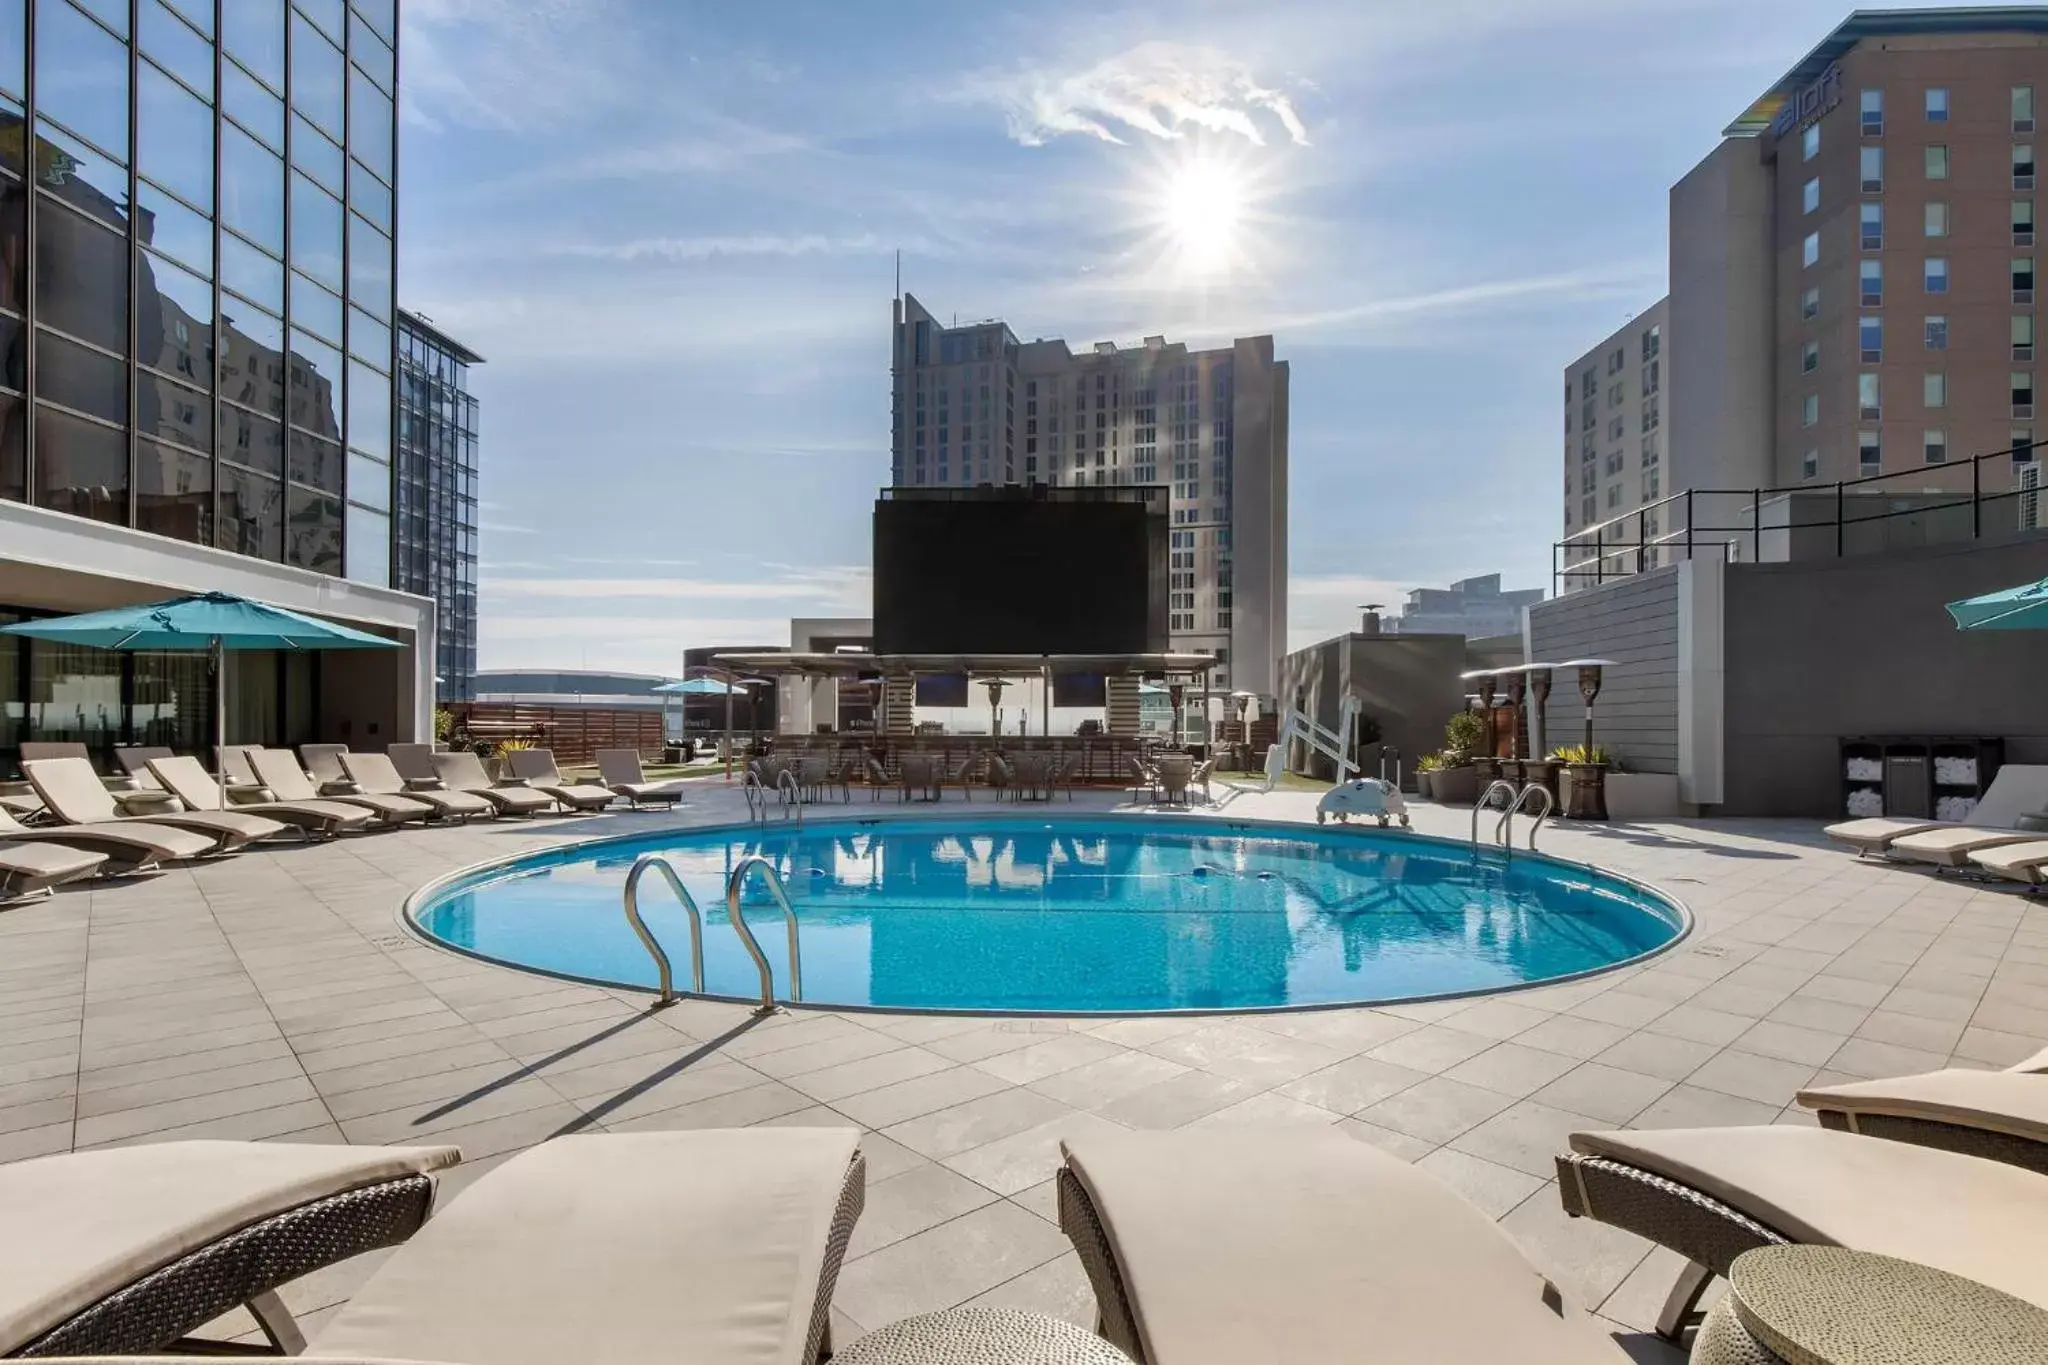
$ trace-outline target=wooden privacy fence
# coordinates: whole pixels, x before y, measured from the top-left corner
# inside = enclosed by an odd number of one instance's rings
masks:
[[[496,702],[451,703],[454,735],[468,734],[470,738],[495,743],[510,739],[524,740],[553,751],[558,764],[589,764],[599,748],[632,748],[646,757],[658,757],[663,743],[662,712],[646,708],[578,707]]]

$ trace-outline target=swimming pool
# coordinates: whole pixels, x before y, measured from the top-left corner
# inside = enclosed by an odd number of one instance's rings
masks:
[[[1467,844],[1390,831],[1149,816],[975,816],[952,814],[818,821],[804,828],[747,826],[673,830],[548,850],[459,874],[422,890],[406,910],[414,928],[443,945],[497,962],[599,983],[653,988],[656,969],[622,914],[622,885],[636,857],[655,852],[668,859],[703,910],[706,993],[758,999],[759,976],[726,917],[726,876],[744,856],[763,854],[781,871],[800,926],[804,1004],[896,1009],[1074,1013],[1260,1009],[1398,1001],[1505,989],[1595,972],[1661,949],[1684,934],[1689,919],[1678,904],[1636,883],[1583,866],[1527,853],[1473,855]],[[688,918],[657,875],[641,883],[641,911],[675,964],[677,989],[689,988]],[[777,998],[790,996],[783,917],[757,874],[749,880],[741,906],[773,968]]]

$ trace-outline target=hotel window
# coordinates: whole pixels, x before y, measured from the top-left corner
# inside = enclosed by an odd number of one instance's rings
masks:
[[[2034,359],[2034,318],[2032,314],[2022,314],[2011,317],[2011,357],[2013,361],[2030,362]]]
[[[1882,192],[1884,184],[1884,149],[1880,146],[1867,146],[1859,149],[1860,185],[1862,192],[1871,193]]]
[[[1929,144],[1924,151],[1924,162],[1925,178],[1930,181],[1944,181],[1948,178],[1949,166],[1949,148],[1944,144]]]
[[[2012,265],[2012,292],[2013,302],[2017,304],[2029,304],[2033,303],[2035,284],[2034,257],[2013,258]]]
[[[1820,310],[1820,291],[1818,286],[1811,286],[1801,293],[1801,315],[1803,320],[1811,320],[1818,317]]]
[[[1945,371],[1932,371],[1923,375],[1923,407],[1930,409],[1945,408],[1947,392]]]
[[[1607,406],[1611,409],[1621,406],[1624,400],[1624,385],[1616,384],[1609,388],[1607,396]]]
[[[1660,458],[1657,437],[1653,434],[1642,437],[1641,446],[1641,463],[1644,468],[1657,466]]]
[[[1653,469],[1643,475],[1641,501],[1647,503],[1655,500],[1661,495],[1661,471]]]
[[[2010,433],[2011,442],[2010,449],[2014,463],[2032,463],[2035,452],[2032,428],[2013,428]]]
[[[2030,143],[2014,146],[2012,154],[2012,185],[2014,190],[2032,190],[2035,186],[2035,165],[2034,148]]]
[[[1606,494],[1606,506],[1610,508],[1619,507],[1621,499],[1621,485],[1617,483],[1608,487]]]
[[[1859,472],[1862,477],[1873,476],[1880,472],[1882,459],[1879,434],[1874,431],[1863,431],[1858,433],[1858,452]]]
[[[1924,207],[1924,236],[1931,238],[1941,238],[1949,235],[1949,204],[1945,201],[1930,201]]]
[[[1862,306],[1869,307],[1881,305],[1883,301],[1883,265],[1880,259],[1864,259],[1859,264],[1859,298]]]
[[[1582,499],[1581,506],[1581,524],[1586,525],[1591,525],[1597,517],[1597,502],[1595,497],[1587,496]]]
[[[1880,250],[1883,245],[1883,204],[1874,202],[1865,202],[1859,205],[1859,233],[1861,250]]]
[[[1924,345],[1926,349],[1934,351],[1946,351],[1948,344],[1948,319],[1942,315],[1929,315],[1924,320]]]
[[[1652,360],[1642,371],[1642,385],[1644,394],[1655,394],[1660,391],[1661,369],[1661,362]]]
[[[1641,342],[1642,360],[1647,361],[1659,356],[1661,348],[1661,326],[1653,326],[1643,334]]]
[[[2012,416],[2016,418],[2031,418],[2033,414],[2033,386],[2030,372],[2012,372],[2010,381]]]
[[[1948,264],[1946,258],[1936,257],[1929,257],[1924,260],[1923,275],[1925,292],[1929,294],[1944,294],[1948,292],[1949,283]]]
[[[1820,146],[1820,125],[1816,122],[1802,131],[1802,159],[1810,161],[1819,154]]]
[[[1884,130],[1884,108],[1883,91],[1879,89],[1865,89],[1860,91],[1860,120],[1862,133],[1867,136],[1880,136]]]
[[[1879,418],[1881,414],[1879,376],[1874,373],[1863,373],[1858,375],[1858,401],[1859,415],[1866,420]]]
[[[1801,419],[1801,427],[1808,428],[1818,425],[1819,417],[1819,399],[1817,394],[1807,394],[1802,398]]]
[[[1812,373],[1818,369],[1820,352],[1818,341],[1807,341],[1802,348],[1801,373]]]
[[[2017,133],[2030,133],[2035,131],[2034,92],[2032,86],[2015,86],[2011,91],[2012,130]]]
[[[1801,475],[1803,480],[1810,481],[1814,480],[1818,477],[1819,469],[1819,454],[1817,449],[1810,449],[1802,456]]]
[[[1947,462],[1947,445],[1945,432],[1937,429],[1928,429],[1923,432],[1923,461],[1927,464],[1941,464]]]
[[[2034,202],[2030,199],[2013,201],[2011,207],[2011,221],[2013,245],[2019,247],[2028,247],[2034,245]]]
[[[1641,430],[1645,432],[1654,430],[1658,427],[1660,419],[1659,402],[1657,396],[1652,395],[1645,399],[1642,414]]]
[[[1925,94],[1925,113],[1926,121],[1932,123],[1946,123],[1949,117],[1949,91],[1944,87],[1930,87]]]
[[[1802,213],[1809,214],[1816,212],[1820,206],[1820,181],[1818,177],[1807,179],[1802,188]]]
[[[1866,316],[1859,319],[1858,335],[1860,360],[1867,363],[1876,362],[1882,359],[1883,341],[1882,318]]]

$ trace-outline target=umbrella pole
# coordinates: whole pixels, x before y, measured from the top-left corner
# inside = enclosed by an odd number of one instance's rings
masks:
[[[724,780],[729,783],[732,779],[732,698],[731,685],[728,681],[725,696],[725,720],[723,749],[724,765]]]
[[[220,637],[216,636],[209,646],[209,655],[215,683],[215,700],[214,735],[216,782],[221,791],[223,808],[226,804],[226,779],[224,758],[226,715],[226,690],[228,683],[224,666],[224,649]]]

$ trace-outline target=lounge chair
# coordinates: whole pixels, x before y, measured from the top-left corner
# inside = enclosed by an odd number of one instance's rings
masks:
[[[301,802],[279,801],[241,805],[234,811],[276,820],[300,829],[305,836],[331,836],[360,829],[372,819],[372,811],[337,801],[310,800]],[[190,811],[226,811],[222,788],[195,758],[173,756],[150,759],[147,770]]]
[[[85,758],[65,758],[24,761],[23,771],[53,815],[73,825],[90,825],[145,818],[125,814]],[[233,852],[253,841],[284,833],[286,825],[257,815],[222,811],[176,811],[167,809],[149,812],[147,823],[192,832],[212,838],[219,853]]]
[[[1969,864],[1984,873],[2037,888],[2048,884],[2048,833],[2036,832],[2022,840],[1969,849],[1967,853]]]
[[[96,874],[111,860],[106,853],[47,843],[10,843],[0,834],[0,905],[21,901],[33,896],[52,892],[56,886]]]
[[[517,780],[578,811],[601,810],[616,801],[618,795],[606,787],[582,783],[569,784],[560,773],[551,749],[510,750],[508,758],[512,772]]]
[[[216,771],[223,775],[231,803],[246,800],[257,802],[272,800],[273,796],[256,775],[251,757],[262,745],[216,745]]]
[[[1100,1334],[1141,1365],[1241,1365],[1245,1362],[1351,1362],[1357,1365],[1457,1365],[1498,1360],[1523,1365],[1625,1365],[1629,1358],[1598,1319],[1568,1303],[1492,1220],[1428,1173],[1332,1129],[1111,1134],[1065,1142],[1056,1184],[1059,1218],[1097,1295]]]
[[[2048,1176],[2048,1075],[2038,1071],[1952,1069],[1802,1090],[1796,1096],[1801,1105],[1814,1111],[1825,1128],[1937,1148],[2008,1163]],[[2033,1067],[2048,1059],[2047,1051],[2019,1065]]]
[[[424,802],[407,797],[353,793],[323,797],[306,772],[300,768],[298,759],[290,750],[254,749],[247,752],[252,769],[275,798],[296,804],[315,800],[330,801],[369,810],[380,825],[395,825],[414,820],[423,821],[433,814],[433,808]]]
[[[2040,1307],[2048,1307],[2048,1255],[2041,1254],[2043,1228],[2048,1226],[2048,1181],[2028,1170],[1950,1151],[1818,1128],[1773,1126],[1574,1133],[1570,1153],[1556,1158],[1564,1211],[1626,1229],[1678,1252],[1689,1260],[1658,1319],[1659,1331],[1676,1338],[1713,1276],[1725,1276],[1736,1255],[1756,1247],[1789,1242],[1836,1245],[1926,1264],[1992,1286]]]
[[[356,790],[356,785],[341,763],[341,756],[348,751],[348,745],[327,743],[304,743],[297,748],[305,770],[319,787],[321,794],[351,792]]]
[[[386,754],[345,751],[338,757],[342,767],[360,795],[407,799],[425,804],[440,818],[466,821],[479,815],[495,817],[498,808],[476,793],[410,788]]]
[[[473,794],[490,803],[499,813],[530,816],[557,808],[558,803],[552,795],[524,786],[499,787],[493,783],[477,755],[468,751],[432,753],[432,766],[448,792]]]
[[[2005,764],[1999,769],[1966,822],[1888,817],[1858,819],[1829,826],[1823,832],[1830,838],[1854,847],[1860,855],[1891,853],[1900,840],[1938,832],[1974,832],[1995,839],[2013,833],[2021,815],[2048,810],[2048,765]],[[1962,852],[1952,855],[1947,851],[1958,845],[1956,840],[1934,840],[1915,845],[1928,855],[1918,860],[1946,862],[1951,855],[1959,859],[1947,865],[1959,866],[1968,861],[1968,840],[1961,841]],[[2034,834],[2021,833],[2009,842],[2035,838]]]
[[[147,765],[151,759],[173,756],[174,751],[166,746],[116,746],[114,750],[115,757],[125,773],[139,788],[147,790],[162,790],[161,786],[148,769]]]
[[[21,761],[42,760],[60,758],[75,758],[89,760],[90,754],[88,748],[82,741],[24,741],[18,746]]]
[[[279,1349],[297,1341],[297,1328],[274,1292],[280,1285],[314,1270],[401,1240],[420,1226],[433,1204],[434,1172],[461,1158],[452,1147],[389,1148],[262,1142],[185,1141],[40,1157],[0,1166],[0,1355],[125,1355],[169,1349],[188,1333],[238,1305],[248,1305]]]
[[[635,809],[646,804],[664,804],[671,808],[685,796],[685,788],[674,782],[653,783],[646,780],[637,749],[611,748],[596,750],[595,758],[603,784],[616,794],[626,798]]]
[[[480,1179],[389,1258],[309,1341],[308,1357],[458,1362],[462,1365],[543,1365],[671,1361],[726,1365],[812,1365],[829,1351],[830,1302],[844,1252],[864,1202],[864,1168],[853,1129],[753,1128],[565,1137],[531,1148]]]
[[[138,820],[121,820],[85,825],[52,825],[24,826],[5,811],[0,811],[0,838],[13,845],[46,844],[107,854],[109,862],[102,870],[106,875],[125,875],[154,869],[160,861],[189,860],[211,855],[217,849],[217,841],[209,836]]]
[[[19,820],[27,820],[41,817],[46,812],[41,799],[30,791],[0,793],[0,810],[12,815]]]
[[[429,743],[394,743],[386,746],[385,752],[409,787],[424,789],[438,789],[447,786],[434,764],[435,747]]]

